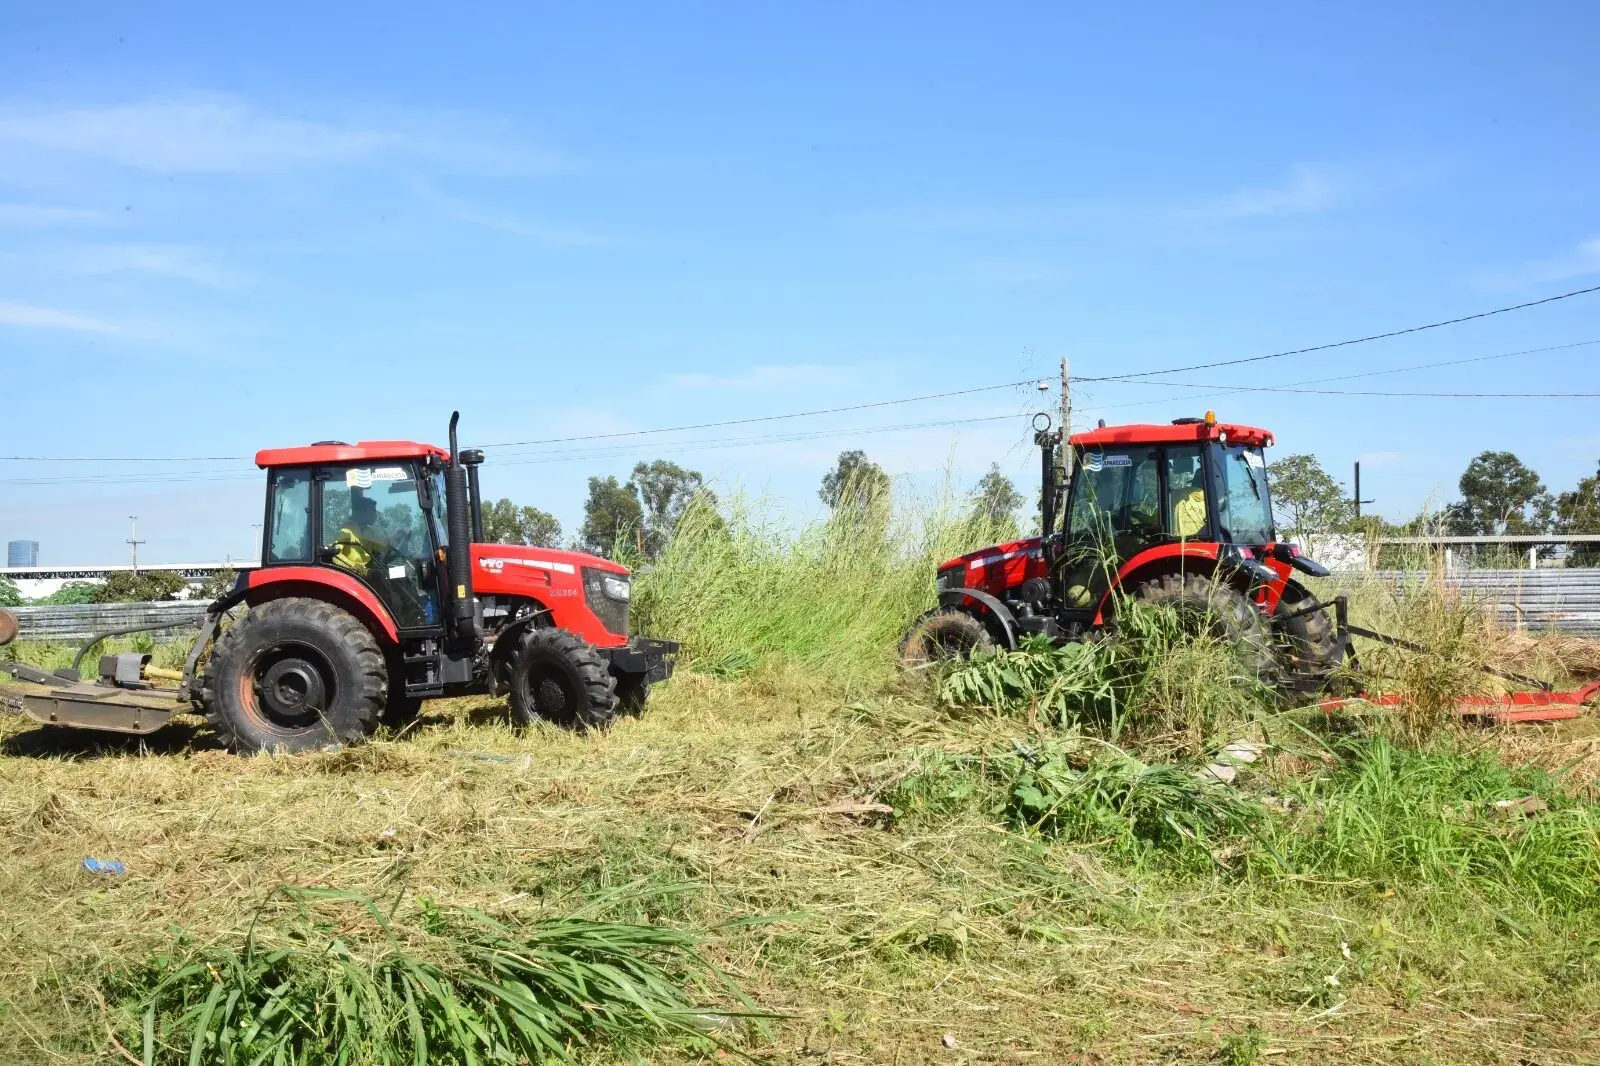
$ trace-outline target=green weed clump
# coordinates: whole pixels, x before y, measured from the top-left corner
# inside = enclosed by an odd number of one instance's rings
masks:
[[[706,505],[690,506],[661,555],[641,571],[635,593],[636,629],[669,635],[684,642],[686,659],[696,667],[728,678],[774,662],[802,667],[820,678],[838,683],[881,682],[893,676],[896,647],[913,619],[933,605],[936,565],[951,557],[1004,538],[1013,528],[962,513],[953,499],[940,499],[925,507],[840,509],[827,518],[794,529],[740,497],[720,512]]]
[[[1258,855],[1274,875],[1379,887],[1422,882],[1452,894],[1462,891],[1481,895],[1501,906],[1587,910],[1600,906],[1600,807],[1567,797],[1554,776],[1533,768],[1508,768],[1491,754],[1442,745],[1423,750],[1398,746],[1385,738],[1351,739],[1341,747],[1342,765],[1318,777],[1290,779],[1283,790],[1292,814],[1276,820],[1269,847]]]
[[[1197,776],[1192,770],[1173,764],[1148,764],[1115,747],[1101,746],[1089,756],[1053,741],[1034,747],[1018,744],[1012,753],[993,761],[992,772],[1009,784],[1003,813],[1014,823],[1070,843],[1097,845],[1131,858],[1140,858],[1155,850],[1204,856],[1223,841],[1250,831],[1264,812],[1260,805],[1229,788]]]
[[[349,893],[299,889],[284,893],[299,906],[285,920],[258,919],[241,938],[202,945],[184,944],[108,981],[126,1039],[146,1063],[294,1064],[572,1062],[579,1050],[598,1046],[631,1049],[675,1039],[728,1046],[718,1031],[734,1028],[739,1015],[752,1014],[750,1003],[700,953],[694,937],[676,929],[565,917],[512,925],[473,909],[422,903],[413,923],[400,924],[370,899]],[[330,921],[324,914],[329,902],[352,912]],[[738,1004],[732,1014],[708,1005],[713,999]]]
[[[1238,650],[1221,638],[1187,624],[1174,608],[1126,600],[1118,604],[1115,627],[1096,641],[1055,646],[1044,637],[1025,637],[1016,651],[981,655],[949,668],[938,684],[939,699],[948,707],[986,707],[1003,714],[1020,714],[1057,728],[1086,727],[1112,743],[1137,745],[1140,750],[1163,758],[1206,754],[1260,726],[1274,712],[1272,689],[1246,666]]]

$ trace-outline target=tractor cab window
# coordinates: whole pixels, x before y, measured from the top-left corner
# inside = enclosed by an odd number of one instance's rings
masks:
[[[271,511],[266,543],[265,564],[311,561],[311,512],[310,503],[311,473],[305,469],[277,469],[272,472],[269,493]]]
[[[1085,449],[1080,455],[1074,482],[1072,509],[1069,530],[1073,541],[1095,542],[1098,547],[1112,549],[1117,557],[1126,559],[1161,536],[1161,507],[1159,497],[1158,452],[1153,448],[1141,447],[1128,449]]]
[[[1265,460],[1262,449],[1258,446],[1228,445],[1218,449],[1222,461],[1224,494],[1218,502],[1218,522],[1228,538],[1234,543],[1259,545],[1271,542],[1274,538]]]
[[[1211,539],[1207,510],[1204,472],[1201,449],[1194,445],[1174,445],[1166,447],[1166,525],[1171,537],[1181,540],[1198,540]]]
[[[372,587],[389,608],[401,628],[435,625],[439,616],[428,515],[422,509],[415,469],[409,465],[377,465],[367,466],[336,466],[322,469],[320,558],[361,578]]]

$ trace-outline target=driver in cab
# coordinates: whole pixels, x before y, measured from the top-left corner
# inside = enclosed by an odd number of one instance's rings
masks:
[[[1206,502],[1204,490],[1197,482],[1196,472],[1192,470],[1175,475],[1173,487],[1169,492],[1172,510],[1172,534],[1181,539],[1191,539],[1201,536],[1207,524]]]
[[[339,530],[333,542],[334,552],[332,563],[363,577],[371,576],[371,566],[389,547],[389,543],[376,533],[378,508],[375,500],[363,494],[351,493],[351,520]]]

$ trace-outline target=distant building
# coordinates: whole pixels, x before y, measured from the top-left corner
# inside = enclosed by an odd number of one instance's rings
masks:
[[[8,543],[8,567],[38,567],[39,547],[39,542],[30,540],[13,540]]]

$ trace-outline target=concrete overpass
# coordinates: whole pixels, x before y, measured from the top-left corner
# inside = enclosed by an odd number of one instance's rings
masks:
[[[110,564],[106,565],[67,565],[24,567],[0,567],[0,576],[8,577],[16,583],[21,594],[26,598],[35,599],[51,595],[69,581],[103,582],[113,573],[128,573],[136,569],[130,564]],[[141,564],[137,569],[141,572],[168,572],[177,574],[193,585],[222,570],[251,568],[257,563],[216,562],[155,564]]]

